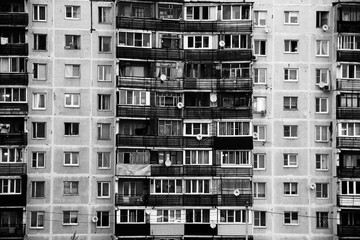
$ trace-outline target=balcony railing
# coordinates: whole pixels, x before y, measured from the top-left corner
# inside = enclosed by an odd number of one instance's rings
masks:
[[[360,176],[360,167],[337,167],[337,177],[342,178],[359,178]]]
[[[360,196],[358,195],[338,195],[337,201],[337,205],[340,207],[360,207]]]
[[[27,133],[9,133],[3,134],[5,133],[0,133],[0,145],[27,145]]]
[[[28,74],[26,73],[0,73],[0,85],[28,85]]]
[[[184,141],[182,136],[133,136],[123,135],[117,134],[116,139],[116,146],[133,146],[154,147],[165,147],[163,146],[172,147],[180,147],[184,145]]]
[[[3,237],[10,237],[8,238],[17,237],[21,237],[25,235],[26,224],[13,224],[7,225],[1,224],[0,227],[0,239]]]
[[[337,142],[336,146],[339,148],[359,148],[360,144],[360,138],[356,137],[337,137]]]
[[[121,47],[117,47],[117,51],[116,56],[118,58],[142,59],[164,60],[180,60],[184,58],[184,50],[180,49],[169,49],[141,48],[135,48]]]
[[[360,91],[360,81],[356,80],[344,79],[337,79],[337,90],[348,91],[353,91],[355,90]]]
[[[154,106],[156,107],[144,106],[134,106],[118,105],[117,108],[117,117],[144,117],[151,118],[164,117],[181,118],[183,113],[182,114],[182,110],[177,108],[178,107],[160,107]]]
[[[356,226],[348,226],[338,225],[337,228],[337,235],[340,237],[352,237],[356,238],[360,236],[360,225]]]
[[[337,31],[340,33],[360,33],[360,22],[358,21],[338,21],[337,24]]]
[[[251,118],[252,114],[252,110],[250,107],[234,108],[224,108],[216,107],[218,108],[204,107],[185,107],[184,110],[184,117],[186,118],[197,119],[201,118],[202,119],[213,119],[240,118]]]
[[[25,175],[27,172],[27,164],[25,163],[0,163],[0,176],[4,176],[4,175],[8,176],[13,175]]]
[[[148,205],[148,194],[140,195],[135,195],[131,196],[122,194],[115,194],[115,205],[120,206],[143,206]]]
[[[26,115],[28,112],[28,104],[26,103],[0,103],[0,115]]]
[[[22,187],[22,191],[24,191],[20,194],[6,195],[1,195],[0,200],[0,207],[5,206],[25,206],[26,204],[26,184],[23,184]]]
[[[252,91],[252,80],[250,79],[243,79],[239,78],[229,79],[202,79],[188,78],[184,80],[184,89],[205,90],[227,90],[248,91]]]
[[[12,44],[0,45],[0,55],[15,55],[24,56],[28,55],[28,44],[26,43],[22,43],[20,44]]]
[[[115,224],[115,235],[118,236],[146,236],[150,235],[150,224],[148,223],[135,223],[137,224],[131,223],[125,223],[123,224]],[[140,238],[134,238],[137,239],[142,239]],[[129,239],[133,239],[131,238],[126,238]],[[146,239],[145,237],[144,240]]]
[[[132,88],[153,89],[168,89],[179,90],[183,89],[183,80],[181,79],[170,80],[162,81],[156,78],[151,78],[131,77],[126,77],[118,76],[117,81],[117,87],[128,87]]]
[[[360,119],[360,108],[352,107],[337,107],[337,119]]]
[[[12,13],[0,13],[0,26],[19,26],[24,27],[28,25],[28,13],[14,12]]]
[[[210,50],[185,50],[184,59],[188,61],[215,61],[213,60],[220,61],[252,61],[252,52],[249,48],[249,50],[237,50],[233,49],[229,50],[224,50],[212,49]]]
[[[337,53],[337,61],[346,62],[358,62],[360,57],[360,51],[350,51],[338,50]]]

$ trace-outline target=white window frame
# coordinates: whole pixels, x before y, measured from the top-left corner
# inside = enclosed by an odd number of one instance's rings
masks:
[[[184,179],[183,183],[184,185],[184,194],[211,194],[212,192],[212,184],[210,179]],[[208,187],[208,189],[205,188],[206,184]],[[187,188],[189,185],[190,189]],[[190,184],[187,184],[188,183]],[[202,190],[199,190],[200,189]]]
[[[253,133],[257,133],[257,137],[254,136],[253,139],[253,141],[266,141],[266,125],[254,125],[253,128]],[[262,137],[261,139],[261,135],[264,135],[263,139]],[[264,133],[261,133],[262,132]]]
[[[109,123],[97,123],[98,136],[97,137],[98,140],[110,140],[111,138],[111,124]],[[106,136],[105,132],[104,134],[104,128],[107,127],[109,128],[109,131],[107,131],[109,134],[109,136]]]
[[[79,166],[80,156],[79,152],[73,151],[65,151],[64,154],[64,160],[63,165],[66,166]],[[68,163],[67,161],[68,158]]]
[[[298,167],[298,154],[296,153],[284,153],[283,156],[283,167],[288,168],[294,168]]]
[[[79,108],[80,106],[80,93],[65,93],[64,96],[64,107],[73,108]],[[69,104],[67,104],[67,99],[69,100]]]
[[[99,52],[102,53],[111,53],[112,51],[112,37],[110,36],[99,36]],[[107,40],[109,40],[108,47],[105,45]]]
[[[339,136],[342,137],[360,137],[359,128],[360,130],[360,123],[358,122],[342,122],[340,123],[339,124]]]
[[[117,41],[118,46],[122,47],[141,48],[151,48],[152,38],[152,34],[149,32],[118,32],[118,43]],[[140,36],[137,34],[141,34],[141,45],[142,46],[136,45],[136,37],[134,36]],[[130,38],[129,39],[132,39],[132,43],[131,43],[126,39]],[[120,42],[121,39],[125,39],[124,40],[124,43]],[[121,35],[123,34],[125,35],[121,38],[120,35]],[[132,37],[131,38],[127,35],[132,35]],[[146,39],[143,37],[147,35]],[[138,41],[140,41],[139,38]],[[145,40],[147,40],[148,38],[148,41]]]
[[[284,81],[289,82],[297,82],[299,78],[299,73],[298,68],[284,68]],[[295,78],[293,77],[295,74]]]
[[[64,136],[79,136],[80,132],[80,123],[78,122],[64,122]],[[66,129],[69,128],[68,130]]]
[[[65,8],[65,19],[79,20],[80,18],[80,6],[68,5],[66,5]],[[70,13],[70,16],[68,16],[68,13]],[[70,10],[69,12],[67,11]]]
[[[98,152],[97,155],[97,168],[100,169],[110,169],[111,159],[111,152]]]
[[[81,48],[81,35],[71,35],[65,34],[65,49],[76,50],[80,50]]]
[[[329,113],[328,110],[329,107],[328,98],[320,97],[319,98],[315,98],[315,112],[318,113],[326,114]],[[325,108],[324,110],[323,105],[325,102]]]
[[[98,189],[97,194],[97,198],[110,198],[111,194],[111,183],[107,181],[101,181],[97,182],[97,187]],[[106,188],[108,189],[108,193],[106,193]]]
[[[257,199],[265,199],[266,197],[266,183],[264,182],[253,182],[253,197]],[[263,189],[263,193],[262,191]]]
[[[0,147],[0,154],[1,156],[0,163],[22,163],[23,161],[23,155],[24,149],[20,147]],[[0,123],[0,129],[2,128]]]
[[[284,188],[284,193],[283,191],[284,196],[298,196],[299,191],[298,187],[298,183],[296,182],[284,182],[283,186]],[[288,193],[286,190],[288,187]]]
[[[64,181],[63,184],[63,195],[79,195],[79,181]],[[68,186],[68,187],[66,186],[67,184]],[[68,189],[68,193],[67,191]]]
[[[43,92],[34,92],[33,95],[33,100],[32,109],[37,110],[46,110],[47,94]]]
[[[320,83],[329,84],[330,74],[330,70],[326,68],[327,69],[322,68],[318,68],[317,70],[316,68],[316,85],[319,85]]]
[[[65,78],[80,78],[81,74],[81,69],[79,64],[65,64],[65,68],[64,66],[65,74],[64,72]],[[78,69],[78,75],[76,75],[75,67],[76,68]],[[71,74],[68,74],[69,73]]]
[[[298,212],[284,212],[284,225],[299,225],[299,217]]]
[[[97,211],[97,214],[98,220],[96,224],[96,228],[110,228],[110,212],[108,211]],[[106,222],[109,224],[107,226],[105,222],[104,224],[104,218],[107,218]]]
[[[241,224],[245,224],[247,220],[249,223],[249,218],[245,209],[219,209],[218,212],[219,215],[218,218],[219,219],[221,224],[227,223],[234,224],[234,223]]]
[[[283,128],[283,137],[286,139],[297,139],[298,137],[298,125],[284,125]],[[287,136],[287,131],[290,134],[288,135]]]
[[[254,26],[257,27],[265,27],[266,25],[267,11],[261,10],[256,10],[258,11],[254,11]]]
[[[316,171],[328,171],[329,169],[329,154],[315,154],[315,165]]]
[[[323,56],[328,57],[329,55],[330,47],[329,49],[330,41],[328,40],[316,40],[316,56],[320,57]],[[326,48],[325,47],[325,52],[323,52],[323,45],[326,44],[325,46]]]
[[[289,53],[291,54],[300,52],[298,50],[299,44],[299,40],[287,39],[288,40],[284,40],[284,53]],[[296,44],[296,48],[295,46],[293,50],[293,44]]]
[[[316,191],[316,199],[328,199],[330,194],[329,193],[329,183],[317,183],[315,184],[316,188],[315,187]]]
[[[267,54],[267,41],[263,39],[258,39],[260,40],[254,40],[254,55],[257,56],[266,56]],[[263,45],[265,49],[262,49],[262,47]],[[262,44],[264,41],[264,45]]]
[[[149,106],[150,104],[150,92],[141,90],[120,90],[119,93],[120,98],[119,99],[119,104],[122,105],[126,105],[145,106]],[[131,100],[131,102],[128,101]],[[127,102],[122,102],[125,101]]]
[[[47,136],[46,131],[47,133],[46,128],[46,122],[33,122],[32,125],[33,130],[32,139],[46,139],[46,134]],[[44,136],[39,136],[39,130],[37,129],[42,126],[44,127],[43,131],[44,129]]]
[[[41,151],[33,151],[32,154],[32,168],[45,168],[46,162],[46,153]],[[40,163],[42,162],[38,160],[41,158],[42,158],[43,164]]]
[[[43,81],[47,80],[47,64],[45,63],[34,63],[33,66],[33,79],[35,80],[39,80]]]
[[[266,211],[254,211],[254,227],[257,228],[262,228],[266,227]],[[265,224],[263,226],[262,222],[263,218],[265,218],[264,220]]]
[[[0,56],[0,73],[25,73],[27,68],[26,64],[27,66],[26,59],[23,57],[14,57]]]
[[[47,51],[47,34],[43,34],[35,33],[33,35],[34,39],[34,43],[33,48],[34,51]],[[45,37],[45,46],[41,46],[40,43],[39,38],[41,37]]]
[[[33,229],[44,229],[44,224],[45,212],[43,211],[31,211],[30,214],[30,228]],[[34,219],[34,223],[33,221]]]
[[[31,198],[45,198],[46,194],[45,189],[45,181],[32,181],[31,184]],[[38,195],[38,191],[39,187],[42,194],[40,193],[42,195]]]
[[[253,169],[256,170],[266,170],[266,154],[264,153],[254,153],[253,156]]]
[[[341,192],[340,194],[344,196],[344,195],[346,196],[350,195],[351,196],[359,196],[360,192],[357,192],[357,186],[355,185],[360,185],[360,181],[346,180],[342,181],[341,182]],[[346,185],[346,189],[344,189],[343,190],[343,185],[344,181]],[[345,194],[344,192],[346,190]]]
[[[98,81],[101,82],[111,82],[112,80],[112,66],[110,65],[98,65]]]
[[[191,6],[187,5],[186,7],[185,5],[185,10],[184,14],[185,16],[185,20],[198,21],[212,21],[217,20],[217,6],[210,6],[212,5],[204,6]],[[194,18],[194,10],[195,8],[199,8],[199,18],[197,19]],[[209,18],[204,18],[204,14],[203,14],[205,10],[204,8],[208,8],[207,15],[208,13]],[[189,17],[188,14],[190,8],[192,9],[191,11],[192,17]]]
[[[186,165],[212,165],[212,151],[208,150],[184,150],[183,158],[184,156],[183,164]],[[207,154],[207,162],[205,161],[206,157]]]
[[[226,137],[230,137],[247,136],[251,136],[251,130],[250,132],[251,126],[251,122],[237,121],[220,121],[222,122],[218,122],[217,132],[217,136]],[[225,130],[225,132],[221,132],[220,129],[220,128]],[[220,126],[223,125],[224,127]]]
[[[360,64],[342,64],[341,67],[341,78],[348,79],[360,79]]]
[[[180,223],[182,222],[181,215],[181,209],[157,209],[156,212],[156,223]]]
[[[357,35],[339,35],[338,38],[338,45],[337,49],[340,50],[360,50],[360,37]]]
[[[27,103],[27,89],[22,87],[0,87],[0,94],[1,98],[0,99],[0,103]],[[18,99],[15,99],[16,94],[18,97]]]
[[[329,213],[327,212],[316,212],[316,228],[319,229],[328,229],[329,227]]]
[[[127,223],[136,224],[141,224],[145,223],[146,219],[145,214],[145,210],[143,209],[121,209],[117,211],[117,224],[129,224]],[[132,218],[131,217],[130,212],[132,212],[136,214],[133,216],[135,221],[131,221]],[[122,221],[122,218],[125,214],[122,212],[124,212],[126,211],[126,221]],[[142,221],[138,221],[139,215],[140,213],[141,215]]]
[[[184,40],[185,44],[184,49],[211,49],[212,47],[212,36],[210,35],[192,35],[190,36],[184,36]],[[201,46],[199,47],[196,46],[196,42],[200,40],[196,40],[196,38],[201,38]],[[206,42],[206,38],[208,42],[208,47],[204,46]],[[190,42],[192,42],[192,47],[190,46],[189,45]]]
[[[249,44],[250,45],[249,41],[250,35],[246,34],[224,34],[223,37],[225,44],[224,48],[227,49],[248,49],[250,48]],[[242,47],[242,42],[244,36],[245,38],[245,47]],[[225,39],[227,38],[231,38],[228,40],[230,40],[229,42]],[[235,45],[237,42],[237,46]],[[238,38],[237,40],[235,39]]]
[[[186,122],[185,120],[183,128],[184,133],[183,131],[184,136],[195,136],[199,135],[204,136],[210,136],[210,122]],[[199,128],[196,127],[199,126]],[[190,131],[190,133],[187,132]]]
[[[234,4],[236,5],[222,5],[221,19],[225,21],[230,21],[247,20],[251,20],[251,9],[249,8],[249,14],[248,12],[249,17],[243,19],[242,16],[242,11],[243,13],[242,7],[244,6],[248,7],[250,6],[248,5],[238,5]],[[225,19],[224,16],[224,7],[229,7],[229,6],[231,7],[230,12],[231,12],[230,17],[230,19]],[[236,16],[234,16],[234,7],[240,7],[239,13],[239,18],[236,18]]]
[[[221,165],[224,166],[249,166],[251,157],[250,156],[251,152],[246,150],[222,150],[221,152],[220,150],[221,161]]]
[[[327,11],[316,11],[316,26],[317,28],[321,28],[325,25],[329,25],[329,12]],[[326,22],[323,22],[323,20],[326,20]]]
[[[258,84],[258,85],[262,84],[266,84],[267,76],[267,69],[265,68],[254,68],[254,84]]]
[[[294,96],[284,96],[283,99],[283,109],[286,111],[294,111],[298,110],[298,97]]]
[[[46,22],[47,20],[47,5],[41,4],[33,4],[33,21]],[[41,15],[44,14],[43,18],[42,19]],[[44,13],[41,13],[42,12]]]
[[[8,179],[0,178],[0,196],[5,195],[18,195],[22,194],[22,179],[18,178],[14,178]]]
[[[210,223],[207,221],[205,221],[205,217],[203,216],[205,216],[204,211],[206,211],[208,212],[209,220],[210,222],[210,209],[185,209],[185,213],[187,217],[188,214],[190,214],[192,215],[191,219],[193,220],[191,221],[186,221],[188,220],[187,218],[185,219],[186,223]],[[196,217],[195,217],[197,213],[198,215],[200,210],[200,212],[201,218],[200,216],[201,221],[199,222],[195,221]]]
[[[99,6],[98,9],[98,15],[99,13],[98,22],[100,24],[110,24],[113,22],[111,21],[112,15],[112,8],[110,7],[103,6]],[[106,15],[109,14],[108,16]]]
[[[63,211],[63,220],[62,224],[65,225],[78,225],[78,211]],[[69,222],[65,222],[66,218],[70,219],[69,220]]]
[[[111,94],[98,94],[98,105],[97,110],[102,111],[107,111],[111,110]],[[109,99],[106,99],[107,98]]]
[[[329,134],[328,130],[329,126],[323,125],[316,125],[315,128],[315,142],[328,142],[329,140]],[[324,140],[323,137],[324,131],[326,135],[326,137]]]
[[[183,191],[183,181],[182,179],[178,179],[173,178],[169,179],[151,179],[151,183],[150,185],[151,189],[151,193],[156,194],[169,194],[169,195],[182,193]],[[173,185],[174,191],[170,191],[170,186]],[[158,192],[156,186],[160,186],[159,190]],[[167,185],[167,191],[164,191],[164,189]],[[177,188],[180,186],[181,186],[181,188]]]
[[[299,12],[297,11],[284,11],[284,24],[289,25],[298,25],[299,23]]]

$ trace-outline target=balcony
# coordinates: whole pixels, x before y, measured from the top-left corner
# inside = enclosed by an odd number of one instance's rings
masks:
[[[356,80],[344,79],[337,79],[337,90],[342,91],[360,91],[360,81]]]
[[[360,108],[354,107],[337,107],[337,119],[360,119]]]
[[[132,146],[153,147],[182,147],[184,143],[183,137],[181,136],[135,136],[123,135],[117,134],[116,139],[116,146]]]
[[[360,144],[360,138],[356,137],[337,137],[336,147],[339,148],[359,148]]]
[[[12,44],[0,45],[0,55],[12,55],[23,56],[27,56],[28,54],[28,44],[26,43],[23,43],[19,44]]]
[[[139,223],[135,224],[131,223],[132,224],[115,224],[115,235],[118,236],[143,236],[150,235],[150,224],[146,223],[140,224],[142,223],[137,224]]]
[[[218,107],[214,108],[210,107],[185,107],[184,110],[184,118],[195,119],[225,119],[229,118],[233,119],[244,118],[251,118],[252,114],[252,110],[250,107],[234,108],[222,108]]]
[[[27,145],[27,133],[10,133],[4,134],[0,133],[0,145]]]
[[[216,49],[206,50],[191,50],[187,49],[184,53],[184,57],[185,61],[215,61],[213,60],[220,61],[252,61],[252,52],[249,48],[249,50],[233,50],[235,49],[227,50],[220,50]]]
[[[236,149],[241,150],[239,149],[246,150],[253,149],[253,137],[251,136],[244,136],[242,137],[214,137],[214,149],[217,150],[228,149],[226,150]]]
[[[192,223],[194,224],[188,223],[186,223],[184,227],[184,235],[205,235],[210,237],[205,239],[214,239],[214,236],[216,236],[218,231],[217,227],[213,228],[211,228],[209,223],[202,224]],[[201,239],[200,237],[199,239]]]
[[[141,195],[136,195],[132,196],[121,194],[115,194],[115,205],[118,206],[143,206],[148,205],[148,196],[147,194]]]
[[[28,14],[26,13],[17,12],[14,12],[10,13],[0,13],[0,27],[6,26],[15,27],[24,27],[28,25]]]
[[[337,167],[337,177],[340,178],[360,178],[360,168],[358,167]]]
[[[183,176],[184,174],[184,167],[182,166],[172,166],[168,167],[161,165],[152,165],[151,168],[151,176]],[[209,175],[207,176],[212,176],[210,175]]]
[[[15,195],[0,195],[0,206],[26,206],[26,192],[23,192],[23,193]],[[23,182],[22,187],[22,191],[26,191],[26,184],[25,182],[25,186]]]
[[[7,226],[2,224],[1,226],[0,224],[0,239],[4,238],[12,238],[23,237],[25,234],[26,225],[24,224],[12,224]]]
[[[117,87],[121,87],[126,88],[130,87],[131,88],[152,89],[166,89],[179,90],[183,89],[183,83],[182,79],[173,80],[161,81],[155,78],[151,78],[131,77],[126,77],[118,76],[117,81]]]
[[[338,33],[360,33],[360,22],[358,21],[337,21],[337,29]]]
[[[4,176],[19,175],[26,175],[27,171],[27,164],[25,163],[0,163],[0,176]]]
[[[337,225],[337,235],[340,237],[354,237],[356,239],[359,235],[360,237],[360,226],[349,226]]]
[[[360,207],[360,196],[358,195],[338,195],[337,199],[337,203],[338,207]]]
[[[28,74],[26,73],[0,73],[0,85],[28,85]]]
[[[157,48],[159,49],[153,48],[137,48],[121,47],[117,47],[116,57],[118,58],[139,59],[143,59],[148,60],[146,59],[161,60],[180,60],[184,58],[184,51],[181,49],[163,49]]]
[[[248,91],[252,91],[252,86],[253,84],[251,79],[241,79],[237,78],[231,79],[199,79],[187,78],[189,79],[185,79],[183,85],[184,85],[184,89],[201,90],[227,90]]]
[[[172,107],[144,106],[134,106],[118,105],[117,108],[117,117],[140,117],[153,118],[164,117],[181,118],[182,116],[182,111],[176,107]]]
[[[337,53],[337,61],[342,62],[358,62],[360,57],[360,51],[352,51],[338,50]]]
[[[27,115],[28,111],[28,103],[1,103],[0,106],[0,115]]]

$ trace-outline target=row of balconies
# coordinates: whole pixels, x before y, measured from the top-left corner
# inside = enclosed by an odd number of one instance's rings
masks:
[[[117,47],[116,56],[117,58],[138,59],[143,59],[150,60],[148,59],[159,60],[173,60],[196,61],[252,61],[252,50],[248,49],[238,50],[233,49],[229,50],[225,50],[213,49],[207,50],[173,49],[151,48],[137,48],[121,47]]]
[[[7,43],[9,44],[0,45],[0,54],[1,56],[8,55],[27,56],[28,54],[28,44],[26,43]]]
[[[26,27],[28,24],[28,13],[21,12],[17,12],[5,13],[1,12],[3,13],[0,13],[0,27],[6,26],[17,27]]]

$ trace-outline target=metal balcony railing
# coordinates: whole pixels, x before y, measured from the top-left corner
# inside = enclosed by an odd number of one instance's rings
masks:
[[[27,171],[27,164],[25,163],[0,163],[0,176],[20,175],[26,175]]]
[[[1,224],[0,227],[0,240],[2,236],[3,237],[7,237],[11,238],[12,237],[21,237],[25,235],[26,224],[9,224],[11,225],[5,224]]]
[[[20,27],[24,27],[28,25],[28,13],[22,12],[13,12],[11,13],[0,13],[0,26],[5,26]]]

